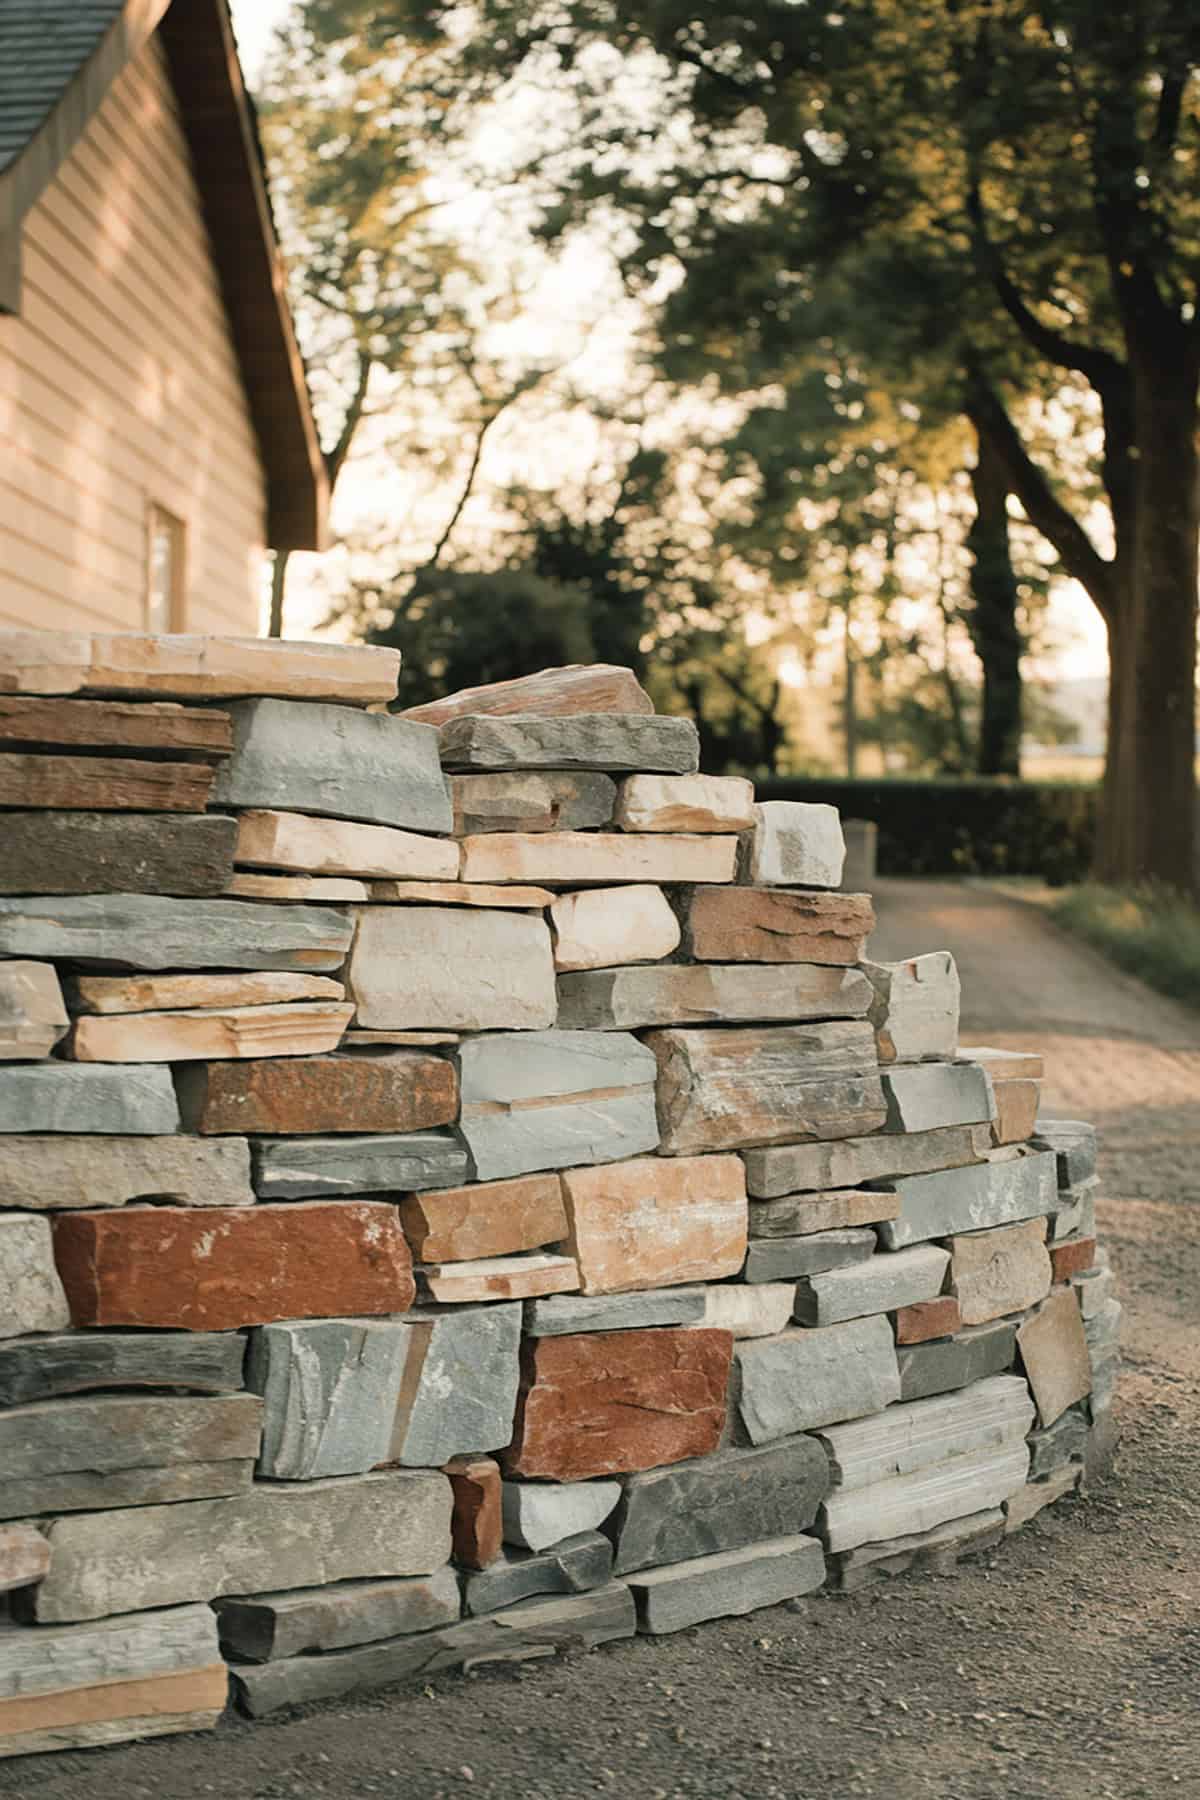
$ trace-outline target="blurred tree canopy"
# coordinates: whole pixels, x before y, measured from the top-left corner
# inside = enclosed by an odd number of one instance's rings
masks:
[[[940,428],[948,413],[967,420],[976,439],[976,641],[1011,676],[1014,573],[1005,565],[999,493],[1010,494],[1102,613],[1111,651],[1110,729],[1099,865],[1106,877],[1192,884],[1197,584],[1200,211],[1197,146],[1200,13],[1173,0],[946,0],[847,0],[836,8],[749,0],[732,12],[645,0],[326,0],[309,8],[313,27],[334,44],[353,34],[376,55],[400,42],[454,50],[447,109],[485,102],[519,78],[547,94],[547,128],[509,171],[541,199],[546,234],[563,234],[584,218],[611,217],[629,277],[662,301],[663,368],[733,390],[792,389],[813,348],[854,360],[866,379]]]

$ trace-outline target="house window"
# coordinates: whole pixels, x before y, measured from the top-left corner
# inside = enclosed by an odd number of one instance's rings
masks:
[[[162,507],[152,505],[149,512],[148,531],[148,572],[146,606],[146,629],[152,633],[180,632],[185,628],[185,576],[186,528],[183,521]]]

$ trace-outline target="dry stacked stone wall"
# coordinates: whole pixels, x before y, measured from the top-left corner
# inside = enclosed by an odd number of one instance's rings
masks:
[[[886,966],[869,960],[870,898],[840,891],[844,841],[832,808],[756,801],[748,781],[699,775],[692,723],[658,715],[627,670],[562,669],[393,716],[397,658],[388,651],[227,639],[0,634],[0,1600],[0,1755],[209,1727],[231,1699],[247,1714],[465,1666],[660,1633],[990,1545],[1080,1482],[1108,1450],[1119,1309],[1093,1230],[1095,1143],[1087,1125],[1038,1121],[1039,1057],[958,1045],[958,974],[946,953]]]

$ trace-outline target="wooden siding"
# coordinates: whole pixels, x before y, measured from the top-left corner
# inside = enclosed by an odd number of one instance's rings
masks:
[[[184,520],[187,528],[186,629],[254,634],[258,631],[266,503],[265,479],[163,53],[156,36],[116,82],[83,137],[25,221],[21,313],[0,322],[0,624],[140,630],[145,614],[149,506],[156,503]]]

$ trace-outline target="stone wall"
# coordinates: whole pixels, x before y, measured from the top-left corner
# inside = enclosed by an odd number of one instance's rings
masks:
[[[700,776],[691,722],[658,716],[627,670],[560,670],[394,716],[395,655],[333,646],[10,633],[0,645],[0,1467],[0,1755],[211,1726],[231,1698],[248,1714],[457,1667],[661,1633],[990,1545],[1076,1485],[1108,1448],[1119,1309],[1093,1232],[1094,1136],[1086,1125],[1038,1121],[1039,1057],[958,1046],[958,974],[946,953],[886,966],[868,960],[871,900],[841,891],[844,840],[831,808],[756,802],[749,782]]]

